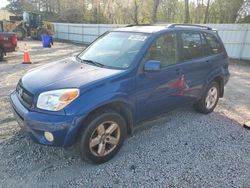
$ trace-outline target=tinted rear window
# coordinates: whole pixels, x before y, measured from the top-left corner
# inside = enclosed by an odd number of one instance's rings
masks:
[[[181,34],[182,42],[182,59],[184,60],[188,60],[198,58],[203,56],[203,47],[201,39],[201,35],[199,33],[185,32]]]
[[[204,35],[207,41],[208,45],[208,51],[209,55],[217,54],[222,52],[223,50],[221,49],[223,49],[221,44],[217,38],[213,35],[208,33],[204,33]]]

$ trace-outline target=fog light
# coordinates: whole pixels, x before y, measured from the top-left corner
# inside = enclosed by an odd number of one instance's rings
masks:
[[[44,136],[46,139],[47,140],[50,142],[53,142],[54,141],[54,137],[52,133],[48,132],[44,132]]]

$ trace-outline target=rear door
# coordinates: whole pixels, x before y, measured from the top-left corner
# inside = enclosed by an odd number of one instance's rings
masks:
[[[206,53],[210,58],[210,68],[212,69],[211,74],[212,74],[215,72],[220,72],[222,69],[224,73],[229,74],[228,71],[228,57],[223,45],[219,39],[219,37],[214,34],[204,32],[204,36],[206,40],[207,44],[207,49]],[[219,71],[215,71],[218,69],[220,69]]]
[[[180,49],[181,59],[180,64],[182,64],[182,68],[183,78],[186,85],[186,88],[184,92],[184,95],[189,102],[192,102],[201,96],[202,90],[208,74],[211,72],[211,68],[210,63],[211,63],[211,59],[207,54],[207,47],[206,40],[201,32],[191,31],[182,31],[180,34],[180,41],[181,45]]]

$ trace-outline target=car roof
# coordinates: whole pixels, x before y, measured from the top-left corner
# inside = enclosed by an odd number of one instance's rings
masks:
[[[185,29],[186,30],[200,31],[202,30],[213,31],[215,30],[211,28],[206,26],[201,25],[183,24],[168,24],[164,25],[129,25],[125,27],[121,28],[118,28],[113,31],[131,32],[146,33],[156,33],[161,31],[174,30],[181,30]]]
[[[161,31],[167,29],[167,27],[165,26],[128,26],[126,27],[115,29],[115,31],[133,32],[148,33],[153,33]]]

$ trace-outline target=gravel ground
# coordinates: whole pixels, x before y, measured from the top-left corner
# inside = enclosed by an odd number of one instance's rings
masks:
[[[204,115],[197,113],[191,108],[179,109],[159,117],[155,120],[143,123],[133,136],[127,139],[118,155],[113,160],[101,165],[91,165],[81,161],[73,147],[66,149],[41,146],[34,143],[29,139],[23,136],[11,112],[8,100],[8,96],[15,86],[20,77],[28,70],[37,66],[78,52],[82,47],[64,43],[56,43],[53,49],[41,49],[38,42],[27,41],[34,65],[22,65],[22,50],[9,54],[5,62],[0,62],[0,180],[0,187],[250,187],[250,130],[243,129],[242,125],[246,120],[250,120],[250,66],[237,62],[232,61],[230,66],[231,78],[225,90],[225,97],[221,99],[214,113]],[[19,46],[23,47],[23,42],[19,42]]]

